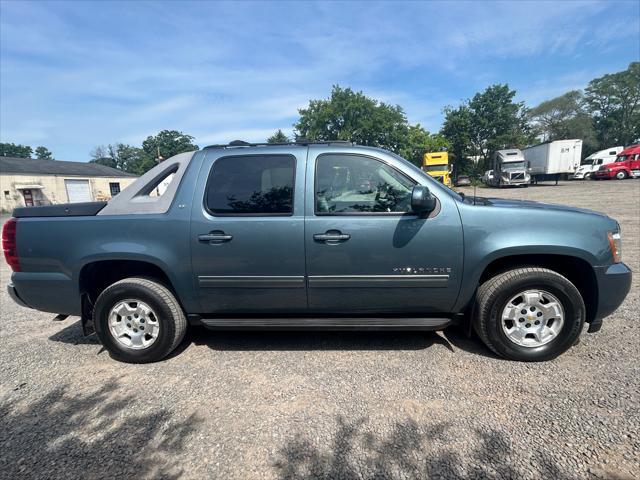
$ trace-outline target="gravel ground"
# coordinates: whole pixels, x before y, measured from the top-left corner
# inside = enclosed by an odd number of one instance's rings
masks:
[[[51,315],[21,308],[12,303],[4,290],[10,274],[4,262],[1,273],[0,372],[0,478],[217,478],[226,479],[455,478],[597,478],[620,479],[640,477],[640,348],[638,275],[626,303],[605,323],[599,334],[583,335],[581,343],[554,361],[536,365],[497,360],[476,338],[468,339],[458,333],[234,333],[192,332],[178,353],[162,363],[134,366],[114,362],[93,338],[83,339],[77,317],[54,323]],[[609,213],[622,224],[625,263],[640,272],[640,180],[621,181],[572,183],[507,190],[479,190],[478,195],[523,198],[585,207]]]

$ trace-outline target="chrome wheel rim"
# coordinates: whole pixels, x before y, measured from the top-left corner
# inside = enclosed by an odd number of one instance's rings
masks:
[[[503,331],[510,341],[520,346],[527,347],[538,347],[553,341],[559,334],[564,324],[565,316],[563,306],[555,296],[545,290],[526,290],[512,297],[507,303],[502,312],[501,323]]]
[[[138,350],[144,349],[149,347],[157,340],[160,330],[158,319],[154,311],[145,303],[136,299],[127,299],[117,303],[110,311],[108,319],[109,330],[113,338],[121,345],[129,349]]]

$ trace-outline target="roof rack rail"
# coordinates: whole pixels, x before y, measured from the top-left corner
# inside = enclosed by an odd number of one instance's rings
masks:
[[[291,142],[274,143],[260,142],[256,143],[252,143],[240,140],[235,140],[227,144],[216,144],[207,146],[202,149],[228,148],[245,147],[268,146],[298,146],[321,145],[355,145],[355,143],[350,141],[340,140],[316,141],[303,139],[299,139]]]

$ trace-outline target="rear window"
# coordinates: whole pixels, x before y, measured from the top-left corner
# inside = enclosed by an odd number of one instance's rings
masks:
[[[211,169],[208,180],[205,202],[207,209],[212,213],[218,215],[291,215],[293,211],[293,199],[295,168],[295,157],[287,155],[249,155],[241,156],[224,157],[215,161]]]

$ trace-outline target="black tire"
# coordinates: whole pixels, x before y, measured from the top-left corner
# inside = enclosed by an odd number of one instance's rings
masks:
[[[592,173],[587,173],[586,175],[585,173],[584,180],[591,180],[592,178]]]
[[[568,279],[556,272],[545,268],[527,267],[508,271],[495,276],[481,285],[476,293],[476,315],[474,319],[474,328],[481,339],[493,352],[507,359],[521,361],[543,361],[550,360],[563,353],[576,343],[585,322],[585,305],[579,291]],[[541,289],[547,291],[556,297],[563,307],[565,315],[564,324],[556,337],[546,344],[534,347],[519,345],[511,341],[503,331],[501,314],[507,303],[513,296],[527,289]]]
[[[618,180],[625,180],[628,176],[626,172],[627,171],[622,170],[617,173],[616,172],[615,178]]]
[[[161,360],[176,348],[184,338],[187,328],[187,322],[184,312],[172,292],[165,286],[150,278],[133,277],[124,279],[113,284],[104,290],[99,296],[94,307],[94,323],[97,334],[103,345],[109,352],[114,359],[129,363],[148,363]],[[155,313],[159,326],[159,333],[157,338],[149,347],[138,350],[128,348],[117,341],[111,333],[108,324],[109,313],[114,306],[125,299],[136,299],[146,303]]]

